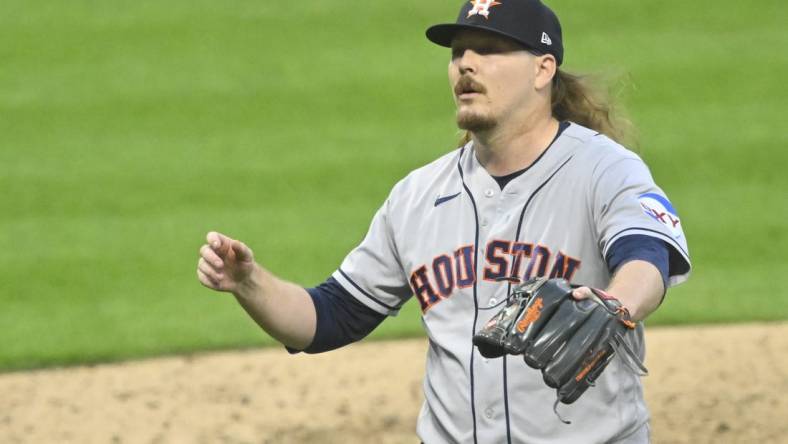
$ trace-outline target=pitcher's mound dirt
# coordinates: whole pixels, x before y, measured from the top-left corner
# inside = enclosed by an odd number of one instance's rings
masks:
[[[0,376],[0,443],[416,443],[415,421],[421,402],[421,379],[424,368],[425,340],[359,344],[319,356],[290,356],[282,349],[211,354],[108,365],[5,374]],[[652,427],[654,443],[788,443],[788,323],[760,325],[666,328],[647,328],[649,377],[643,379],[653,418]]]

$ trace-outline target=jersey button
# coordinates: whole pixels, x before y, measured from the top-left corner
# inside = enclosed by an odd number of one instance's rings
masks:
[[[494,412],[495,411],[491,408],[487,408],[486,410],[485,408],[484,414],[487,419],[492,419]]]
[[[491,307],[496,305],[497,303],[497,299],[495,298],[491,298],[489,302],[489,306]]]
[[[486,191],[485,189],[484,195],[489,198],[493,197],[495,193],[493,189],[487,189]]]

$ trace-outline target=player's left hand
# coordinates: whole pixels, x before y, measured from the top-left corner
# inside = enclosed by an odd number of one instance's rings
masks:
[[[593,293],[589,287],[583,286],[584,287],[580,287],[573,290],[572,295],[576,300],[579,300],[586,299],[592,296]]]
[[[586,286],[582,286],[577,288],[572,291],[572,297],[576,300],[582,300],[592,298],[594,297],[594,293],[590,287]],[[629,311],[627,312],[634,313],[633,307],[632,307],[619,297],[615,298]],[[606,292],[602,290],[596,289],[596,291],[609,297],[613,297]]]
[[[557,402],[572,403],[582,395],[595,382],[617,351],[623,351],[625,361],[636,373],[645,374],[646,370],[637,354],[626,344],[625,335],[636,327],[625,307],[614,297],[600,290],[583,287],[572,289],[564,279],[530,281],[517,288],[508,305],[488,322],[474,337],[474,342],[483,356],[491,358],[506,354],[523,355],[526,364],[533,368],[541,370],[546,384],[557,391]]]

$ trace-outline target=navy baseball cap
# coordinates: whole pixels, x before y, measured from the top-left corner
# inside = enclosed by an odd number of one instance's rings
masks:
[[[427,29],[426,35],[429,40],[444,47],[450,47],[453,39],[457,32],[466,29],[474,29],[487,31],[513,39],[527,48],[534,51],[545,54],[552,54],[556,59],[558,66],[562,63],[564,50],[563,46],[561,25],[555,13],[539,0],[472,0],[463,4],[458,17],[456,23],[434,25]]]

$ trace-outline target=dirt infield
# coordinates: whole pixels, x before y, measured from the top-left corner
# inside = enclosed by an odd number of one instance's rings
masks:
[[[281,349],[167,358],[109,365],[5,374],[0,376],[0,443],[415,443],[415,420],[421,401],[421,379],[424,364],[425,340],[405,341],[357,345],[319,356],[290,356]],[[776,324],[714,327],[654,328],[647,331],[649,377],[645,378],[646,394],[652,413],[653,440],[657,443],[788,443],[788,323]]]

